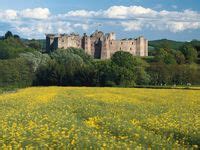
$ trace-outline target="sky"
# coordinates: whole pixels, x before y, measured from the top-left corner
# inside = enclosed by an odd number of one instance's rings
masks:
[[[104,32],[115,32],[118,39],[127,38],[134,38],[143,35],[149,40],[164,39],[168,39],[180,41],[189,41],[195,39],[200,40],[200,0],[97,0],[31,0],[0,0],[0,35],[4,35],[6,31],[10,31],[21,36],[21,37],[31,39],[41,39],[45,38],[45,34],[52,33],[56,34],[61,33],[72,33],[72,32],[81,34],[86,33],[89,35],[96,30],[100,30]]]

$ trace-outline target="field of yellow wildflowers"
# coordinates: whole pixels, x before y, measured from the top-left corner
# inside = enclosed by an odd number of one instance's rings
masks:
[[[170,89],[160,89],[114,88],[94,88],[62,87],[37,87],[22,89],[14,93],[0,94],[0,149],[14,149],[27,148],[25,149],[39,148],[43,149],[48,148],[58,148],[62,149],[67,148],[110,149],[131,148],[147,148],[158,149],[165,148],[169,149],[173,148],[178,149],[186,148],[199,149],[200,145],[200,90]]]

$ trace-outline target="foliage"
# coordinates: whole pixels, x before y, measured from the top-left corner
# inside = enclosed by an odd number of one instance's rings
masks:
[[[25,59],[30,63],[31,63],[34,71],[35,72],[39,67],[47,65],[47,64],[50,60],[50,56],[47,54],[42,54],[41,52],[35,51],[33,52],[21,53],[20,56],[20,58],[24,58]]]
[[[7,39],[13,37],[13,36],[12,32],[8,31],[5,33],[5,37],[3,38]]]
[[[21,87],[28,86],[32,85],[33,74],[32,70],[32,66],[29,62],[24,59],[20,58],[16,59],[6,60],[0,60],[0,87],[3,86],[12,86]]]
[[[129,52],[119,51],[115,53],[114,53],[112,57],[111,56],[111,60],[112,62],[120,67],[124,67],[128,69],[132,69],[134,65],[134,62],[133,57]]]
[[[0,41],[0,59],[10,59],[18,57],[20,53],[27,52],[32,52],[36,50],[34,49],[26,47],[26,45],[24,45],[24,43],[19,39],[17,39],[15,38],[11,37]]]
[[[200,145],[200,121],[199,110],[200,100],[199,102],[200,92],[197,90],[171,89],[155,89],[113,88],[95,88],[49,87],[43,88],[39,87],[37,88],[30,88],[19,90],[15,93],[9,93],[0,95],[0,106],[1,110],[0,121],[0,149],[146,149],[147,147],[150,149],[198,149]]]
[[[147,71],[151,78],[151,80],[150,84],[153,85],[186,85],[189,83],[193,85],[199,85],[200,83],[200,78],[199,80],[200,73],[200,69],[199,65],[194,64],[188,65],[190,64],[184,65],[169,65],[158,63],[153,63],[148,67]]]
[[[44,49],[44,40],[23,40],[17,35],[13,35],[9,30],[0,41],[0,59],[6,59],[6,62],[11,65],[6,65],[1,69],[5,70],[0,84],[5,86],[5,82],[8,81],[7,85],[17,84],[18,85],[24,85],[24,81],[18,78],[20,72],[18,67],[14,68],[15,64],[20,60],[25,69],[25,72],[30,72],[28,86],[33,80],[33,85],[48,85],[71,86],[114,86],[131,87],[137,85],[175,85],[200,84],[199,78],[200,74],[197,58],[200,42],[196,40],[186,43],[167,40],[155,41],[149,43],[151,50],[152,48],[151,54],[155,56],[147,57],[134,57],[128,52],[120,51],[115,53],[110,60],[95,60],[90,56],[85,53],[83,49],[72,48],[64,49],[59,49],[52,53],[48,54],[41,54],[42,46]],[[11,77],[15,78],[16,75],[16,81],[10,82]]]
[[[184,55],[187,63],[192,63],[197,61],[197,58],[198,54],[196,49],[190,44],[187,44],[187,43],[183,45],[180,49],[181,51]]]

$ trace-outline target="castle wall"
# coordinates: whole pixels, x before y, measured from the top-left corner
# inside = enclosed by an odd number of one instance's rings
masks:
[[[78,36],[69,36],[65,35],[63,36],[59,36],[58,39],[58,48],[62,49],[66,49],[70,47],[81,48],[81,38]]]
[[[129,52],[133,55],[136,55],[136,44],[135,40],[111,40],[109,43],[109,47],[111,55],[113,55],[115,52],[120,51],[125,51]]]
[[[148,40],[147,40],[143,37],[142,36],[136,39],[130,40],[116,40],[116,38],[115,33],[109,33],[104,35],[104,33],[100,31],[95,31],[91,36],[87,36],[85,33],[83,37],[81,37],[78,35],[73,34],[67,35],[64,34],[55,36],[50,34],[46,36],[46,40],[47,44],[46,47],[48,52],[52,51],[56,49],[66,49],[70,47],[79,48],[80,48],[84,49],[86,53],[94,57],[94,58],[103,59],[109,59],[115,52],[120,51],[126,51],[131,53],[132,55],[137,56],[148,56]]]

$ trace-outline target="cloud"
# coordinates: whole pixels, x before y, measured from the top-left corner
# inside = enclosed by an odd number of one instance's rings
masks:
[[[89,29],[89,25],[87,24],[82,24],[78,23],[73,25],[75,26],[73,27],[77,27],[75,28],[79,27],[83,29],[85,31],[87,31]]]
[[[103,27],[105,26],[122,28],[126,32],[144,30],[142,29],[161,31],[167,31],[175,33],[180,32],[187,30],[196,30],[200,29],[200,13],[192,10],[187,9],[182,11],[174,11],[162,10],[158,11],[150,8],[146,8],[141,6],[111,6],[110,8],[103,10],[92,11],[84,10],[77,10],[71,11],[61,14],[52,14],[48,8],[37,8],[20,10],[0,10],[0,24],[6,23],[7,24],[18,33],[27,37],[38,38],[44,37],[45,33],[66,33],[80,31],[85,31],[93,29],[100,23]]]
[[[68,12],[66,16],[69,17],[75,17],[93,19],[93,20],[104,19],[106,23],[107,19],[114,19],[113,22],[116,21],[116,24],[120,24],[124,29],[126,31],[136,31],[141,30],[145,28],[150,28],[156,30],[168,30],[172,32],[180,32],[185,30],[194,29],[199,29],[200,15],[200,13],[191,10],[177,11],[169,11],[165,10],[157,11],[150,8],[145,8],[141,6],[113,6],[105,10],[100,10],[95,12],[93,11],[80,10],[72,11]],[[173,6],[173,8],[177,8],[177,6]]]
[[[94,12],[96,11],[91,11],[81,10],[78,10],[74,11],[70,11],[63,16],[68,17],[92,17],[99,16],[100,15],[100,11]]]
[[[128,7],[124,6],[113,6],[108,9],[109,10],[104,11],[106,17],[111,18],[116,18],[125,19],[137,17],[143,17],[147,16],[152,15],[154,16],[156,13],[157,12],[149,8],[145,8],[140,6],[132,6]]]
[[[200,22],[168,22],[166,25],[168,29],[172,32],[176,32],[174,33],[179,32],[189,29],[200,29]]]
[[[142,29],[143,28],[143,24],[141,22],[137,21],[129,21],[127,22],[122,22],[121,24],[124,28],[125,31],[138,31]]]
[[[0,19],[6,21],[14,20],[27,19],[46,19],[50,16],[50,12],[48,8],[36,8],[32,9],[25,9],[20,11],[9,9],[4,11],[0,11]]]
[[[32,9],[28,9],[22,10],[23,11],[19,12],[20,16],[24,18],[39,19],[46,19],[50,16],[50,12],[48,8],[36,8]]]
[[[13,10],[6,10],[4,11],[0,11],[0,19],[2,20],[6,20],[4,21],[9,20],[13,20],[17,18],[17,11]]]

